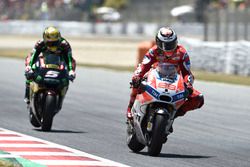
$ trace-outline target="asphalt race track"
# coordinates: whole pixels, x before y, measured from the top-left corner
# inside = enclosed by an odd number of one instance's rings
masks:
[[[62,109],[59,114],[55,117],[52,129],[52,132],[42,132],[33,128],[28,121],[28,113],[25,105],[23,101],[24,91],[24,61],[2,58],[0,58],[0,127],[33,136],[56,143],[67,146],[114,161],[135,167],[153,167],[151,166],[164,167],[168,166],[175,167],[250,167],[250,100],[250,87],[239,86],[195,81],[195,87],[203,93],[205,97],[205,104],[203,108],[193,112],[188,113],[185,117],[176,119],[174,126],[174,133],[169,136],[168,143],[164,145],[161,154],[157,157],[151,157],[146,155],[146,149],[137,154],[132,152],[127,148],[125,140],[126,136],[125,112],[128,100],[129,92],[129,81],[132,74],[127,72],[118,72],[104,69],[84,68],[77,67],[77,78],[73,84],[71,84]]]

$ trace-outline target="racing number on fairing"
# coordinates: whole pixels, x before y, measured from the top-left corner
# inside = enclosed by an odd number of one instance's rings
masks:
[[[138,114],[136,114],[136,118],[138,121],[139,123],[140,121],[141,116]]]
[[[45,77],[54,78],[58,77],[59,73],[60,72],[54,71],[47,71],[46,75],[45,76]]]
[[[175,90],[176,88],[176,86],[175,85],[163,82],[160,82],[158,85],[159,88],[165,88],[171,90]]]

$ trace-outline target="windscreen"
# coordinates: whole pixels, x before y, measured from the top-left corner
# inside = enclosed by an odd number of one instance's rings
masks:
[[[61,63],[61,57],[55,54],[49,54],[45,56],[44,59],[45,66],[48,68],[59,68],[59,67]]]
[[[159,63],[157,67],[157,70],[162,78],[164,78],[175,79],[177,74],[177,70],[175,65],[168,63]]]

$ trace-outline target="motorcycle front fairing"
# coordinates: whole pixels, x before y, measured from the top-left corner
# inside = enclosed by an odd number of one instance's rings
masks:
[[[67,68],[64,61],[62,60],[61,56],[53,54],[49,54],[45,56],[39,56],[39,58],[33,66],[34,74],[34,78],[32,82],[30,84],[30,90],[31,88],[30,95],[32,111],[35,116],[40,123],[40,119],[42,111],[42,110],[41,106],[45,106],[41,103],[43,103],[44,99],[47,94],[53,94],[56,96],[57,100],[56,99],[58,108],[55,112],[56,113],[60,110],[63,102],[63,99],[67,91],[69,83],[68,77],[68,73]]]
[[[41,87],[49,88],[53,89],[57,89],[59,90],[63,88],[64,87],[69,85],[68,74],[68,72],[66,64],[62,57],[60,55],[52,54],[48,54],[47,52],[46,56],[40,56],[38,61],[34,64],[35,74],[34,81]]]
[[[186,95],[186,91],[185,89],[183,77],[182,78],[181,74],[176,73],[176,75],[173,79],[165,78],[161,77],[157,71],[156,70],[155,68],[148,72],[147,81],[143,81],[142,84],[144,84],[145,89],[142,93],[137,95],[134,107],[138,110],[142,110],[143,113],[145,113],[145,106],[143,109],[143,107],[139,109],[138,107],[139,107],[150,104],[150,103],[159,102],[171,105],[173,106],[175,110],[178,110],[185,101]]]

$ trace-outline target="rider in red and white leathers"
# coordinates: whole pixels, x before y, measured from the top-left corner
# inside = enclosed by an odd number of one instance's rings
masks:
[[[188,53],[182,45],[178,44],[177,37],[176,33],[172,29],[168,27],[162,27],[158,32],[156,36],[156,43],[146,54],[142,62],[138,67],[134,73],[132,80],[132,91],[130,97],[129,104],[127,110],[127,119],[132,121],[132,116],[131,109],[135,100],[136,96],[138,92],[138,87],[143,77],[150,69],[154,63],[170,63],[176,65],[183,75],[184,81],[186,84],[187,88],[190,92],[188,99],[178,111],[175,117],[182,116],[188,111],[196,109],[201,107],[204,103],[204,97],[200,92],[193,88],[193,84],[194,78],[190,70],[190,59]]]

